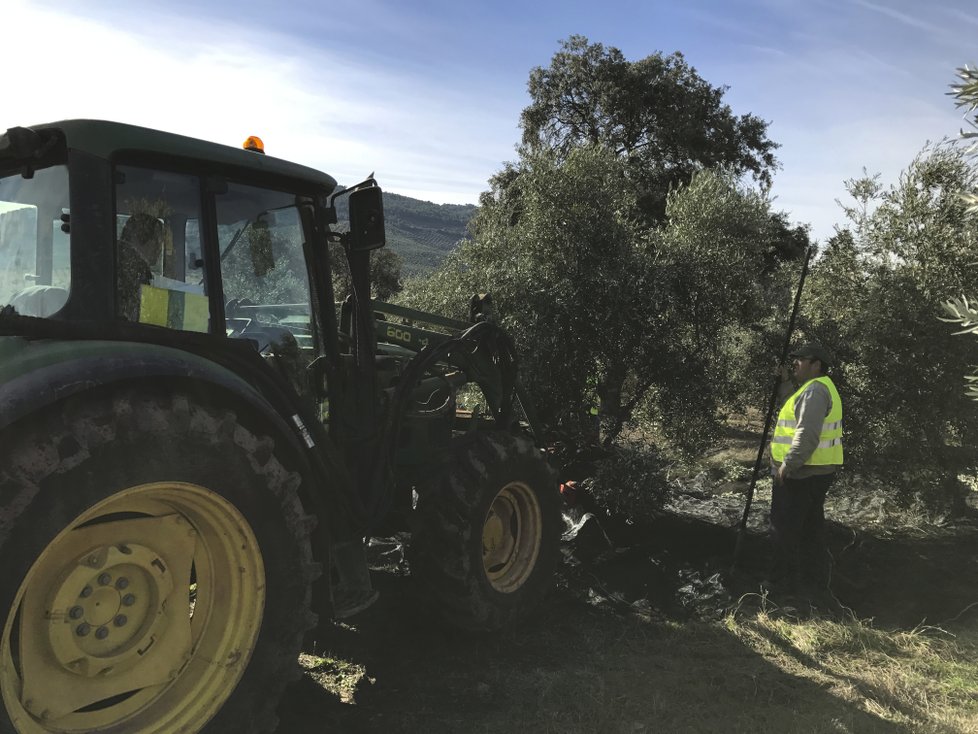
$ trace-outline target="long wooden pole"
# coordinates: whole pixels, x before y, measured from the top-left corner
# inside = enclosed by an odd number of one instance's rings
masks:
[[[781,369],[785,364],[800,305],[802,293],[814,247],[809,246],[806,252],[790,318],[783,345],[776,376],[767,409],[760,443],[749,486],[743,514],[738,530],[733,559],[733,567],[735,568],[740,556],[755,489],[763,461],[772,419],[776,405],[781,379]]]

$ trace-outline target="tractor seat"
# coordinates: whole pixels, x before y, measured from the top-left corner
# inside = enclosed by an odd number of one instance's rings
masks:
[[[44,318],[52,315],[59,311],[67,302],[68,291],[61,287],[46,285],[33,285],[17,293],[10,301],[9,305],[15,308],[20,315]]]

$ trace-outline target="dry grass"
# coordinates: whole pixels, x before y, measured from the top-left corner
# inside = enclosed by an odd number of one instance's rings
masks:
[[[886,631],[874,628],[871,623],[849,616],[840,620],[818,618],[803,620],[781,615],[775,607],[746,615],[732,613],[724,620],[727,629],[786,673],[817,682],[840,699],[859,707],[879,720],[913,732],[978,732],[978,634],[973,627],[960,629],[955,634],[935,627],[920,627],[909,630]]]
[[[349,734],[495,734],[635,734],[701,732],[712,734],[978,734],[978,593],[974,563],[975,531],[961,534],[910,507],[897,523],[884,493],[876,504],[841,501],[841,491],[828,510],[853,531],[838,559],[865,615],[891,610],[889,630],[853,614],[802,618],[751,594],[718,621],[671,618],[651,604],[636,608],[604,591],[605,577],[582,573],[556,593],[522,627],[476,638],[451,632],[405,601],[410,580],[384,575],[380,607],[354,626],[337,625],[337,639],[324,641],[329,655],[302,656],[307,673],[303,694],[285,702],[291,714],[280,734],[333,731]],[[746,443],[735,453],[717,453],[701,471],[707,484],[743,483],[743,468],[750,455]],[[662,567],[650,563],[629,568],[629,589],[653,588]],[[758,483],[756,500],[762,507],[770,497],[769,481]],[[941,626],[897,626],[925,618],[943,620]],[[941,598],[943,605],[910,603]]]
[[[379,644],[383,647],[358,658],[358,652],[306,659],[305,666],[318,684],[348,703],[331,723],[318,714],[307,730],[293,722],[288,734],[327,730],[350,732],[400,732],[451,733],[638,734],[655,732],[834,733],[897,732],[947,734],[978,732],[978,633],[974,625],[949,631],[926,627],[888,632],[860,619],[797,619],[766,603],[745,604],[717,622],[681,621],[629,614],[560,597],[526,627],[487,637],[446,637],[444,631],[398,618]],[[379,630],[364,627],[356,632],[367,639]]]
[[[326,690],[338,697],[341,702],[347,704],[355,704],[355,692],[360,684],[372,682],[366,677],[366,669],[362,664],[340,659],[328,654],[322,656],[306,654],[300,654],[299,663],[306,675]]]

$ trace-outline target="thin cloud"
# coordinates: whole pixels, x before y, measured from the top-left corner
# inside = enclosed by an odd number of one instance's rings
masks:
[[[748,51],[775,59],[779,61],[789,60],[791,57],[789,53],[783,49],[766,46],[749,44],[745,44],[743,48]]]
[[[945,29],[916,17],[885,6],[879,5],[868,0],[855,0],[856,4],[862,7],[886,16],[910,27],[936,34],[942,35]]]
[[[0,120],[0,128],[75,117],[113,119],[235,145],[253,133],[264,138],[269,153],[325,170],[348,184],[375,170],[383,185],[386,179],[404,182],[398,192],[413,196],[412,180],[446,182],[445,201],[473,203],[513,144],[505,139],[492,148],[493,128],[501,127],[492,108],[479,109],[479,117],[462,119],[452,95],[416,76],[368,67],[355,59],[305,45],[278,35],[225,25],[218,32],[159,14],[138,24],[121,17],[113,24],[55,10],[38,9],[17,1],[4,12],[7,27],[45,28],[45,47],[59,49],[59,54],[37,54],[36,39],[28,34],[9,34],[4,46],[7,58],[30,59],[30,68],[5,78],[6,98],[19,100],[18,119]],[[65,72],[65,58],[73,59],[69,74]],[[456,153],[461,150],[483,151],[482,155]]]
[[[711,26],[720,30],[732,37],[736,37],[766,40],[765,35],[758,27],[755,16],[749,14],[741,17],[735,17],[719,14],[710,9],[701,10],[693,8],[687,6],[684,11],[697,26]]]
[[[806,0],[694,0],[686,4],[616,2],[575,6],[544,0],[531,8],[513,0],[468,4],[439,0],[418,6],[386,0],[361,0],[324,11],[318,0],[298,0],[271,13],[256,0],[241,0],[233,14],[210,0],[175,0],[155,6],[146,0],[6,0],[4,28],[44,29],[44,50],[58,49],[58,55],[38,53],[36,38],[26,33],[6,33],[4,50],[19,66],[5,77],[5,94],[19,105],[6,107],[5,126],[80,116],[118,119],[236,145],[250,134],[262,135],[270,154],[312,165],[349,184],[374,170],[385,189],[438,202],[473,203],[503,162],[514,159],[520,109],[527,103],[526,78],[531,66],[546,65],[560,39],[576,32],[625,51],[632,60],[678,48],[710,84],[729,88],[724,97],[736,114],[750,113],[770,122],[769,137],[781,145],[774,189],[793,218],[812,222],[815,236],[826,236],[840,217],[834,200],[843,197],[842,182],[869,166],[893,181],[927,140],[956,135],[963,121],[946,94],[956,67],[972,61],[975,19],[966,0],[939,0],[917,10],[910,0]],[[617,22],[627,11],[629,23]]]
[[[975,26],[978,26],[978,16],[973,13],[968,13],[955,8],[945,9],[945,11],[950,18],[957,22],[961,22]]]
[[[883,72],[892,77],[905,77],[909,78],[913,76],[910,69],[888,60],[878,53],[874,53],[866,49],[856,49],[851,56],[853,63],[858,65],[862,73],[868,76],[875,76],[878,72]]]

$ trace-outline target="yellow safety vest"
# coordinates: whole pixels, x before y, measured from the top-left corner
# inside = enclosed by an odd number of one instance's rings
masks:
[[[787,400],[779,413],[771,444],[771,454],[775,462],[782,462],[791,446],[797,423],[794,408],[797,399],[811,383],[817,381],[826,386],[831,396],[831,407],[823,423],[818,445],[804,465],[843,465],[842,426],[842,403],[837,390],[830,378],[823,376],[806,382]]]
[[[176,329],[206,333],[208,330],[209,306],[207,297],[201,294],[169,289],[143,284],[140,291],[140,299],[139,322]]]

